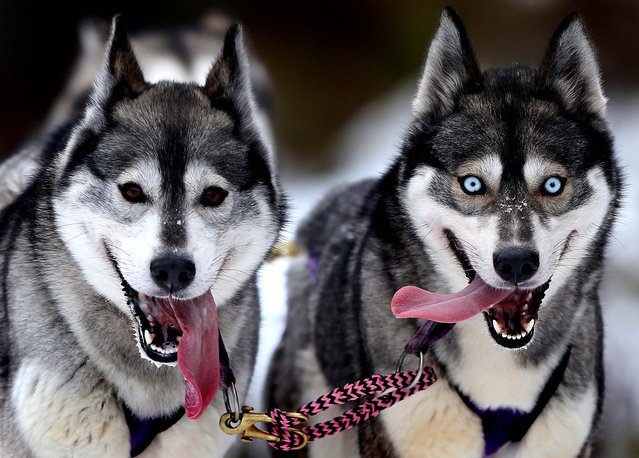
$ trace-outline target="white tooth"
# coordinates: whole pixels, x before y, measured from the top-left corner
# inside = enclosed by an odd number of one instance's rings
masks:
[[[148,316],[146,317],[149,322],[149,323],[153,323],[153,321],[154,321],[152,316],[149,314],[150,315],[146,315]]]
[[[524,325],[524,329],[526,330],[526,333],[530,333],[533,328],[535,323],[535,319],[531,319],[531,321],[530,321]]]
[[[523,336],[521,333],[517,335],[516,338],[518,340],[520,340]]]
[[[532,299],[532,293],[529,293],[527,296],[527,301],[533,300]]]
[[[145,340],[147,344],[151,344],[154,338],[154,335],[151,334],[149,330],[145,330],[144,333]]]
[[[176,341],[179,343],[182,337],[181,335],[177,335],[176,337]]]
[[[492,323],[493,327],[496,332],[496,333],[500,334],[502,330],[502,328],[500,324],[499,324],[497,320],[493,320]]]

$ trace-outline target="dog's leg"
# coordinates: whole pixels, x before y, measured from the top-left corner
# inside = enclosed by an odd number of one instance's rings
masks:
[[[22,362],[16,374],[13,384],[11,399],[16,421],[25,441],[36,457],[58,457],[69,456],[70,452],[74,456],[93,456],[128,457],[130,449],[129,432],[120,406],[112,391],[107,384],[87,362],[80,362],[68,371],[40,359],[27,359]]]

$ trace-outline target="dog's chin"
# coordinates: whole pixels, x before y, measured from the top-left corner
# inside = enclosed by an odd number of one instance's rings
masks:
[[[535,288],[517,288],[507,297],[487,310],[483,312],[490,334],[496,343],[503,347],[510,349],[517,349],[525,347],[532,340],[538,319],[538,314],[546,291],[550,285],[551,277],[545,283]],[[450,230],[446,230],[445,234],[449,242],[450,248],[457,258],[469,281],[473,280],[477,274],[458,240]]]

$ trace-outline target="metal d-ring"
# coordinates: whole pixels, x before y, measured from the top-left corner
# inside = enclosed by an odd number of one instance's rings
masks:
[[[419,366],[418,371],[413,381],[404,389],[408,390],[414,387],[422,377],[424,370],[424,360],[425,360],[423,352],[419,351]],[[406,351],[403,351],[400,357],[396,366],[395,372],[397,373],[402,371],[402,367],[405,359],[408,354]]]
[[[238,427],[242,420],[242,407],[241,409],[239,398],[235,384],[236,383],[231,383],[230,387],[225,387],[223,390],[223,394],[226,411],[230,415],[229,422],[229,426],[233,428]],[[229,390],[231,391],[233,397],[234,405],[233,407],[229,398]]]

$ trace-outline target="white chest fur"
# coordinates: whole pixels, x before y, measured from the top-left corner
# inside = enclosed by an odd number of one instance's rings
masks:
[[[528,411],[533,408],[539,394],[562,356],[563,349],[559,348],[556,354],[539,364],[522,365],[516,356],[517,350],[508,350],[495,343],[489,333],[483,316],[479,315],[457,324],[454,330],[460,349],[458,362],[447,367],[449,377],[458,388],[467,395],[481,408],[510,407]]]
[[[145,451],[139,456],[143,458],[149,458],[173,456],[192,457],[222,457],[233,443],[234,437],[224,434],[218,426],[220,412],[211,405],[197,421],[192,421],[184,417],[169,429],[157,436]]]

